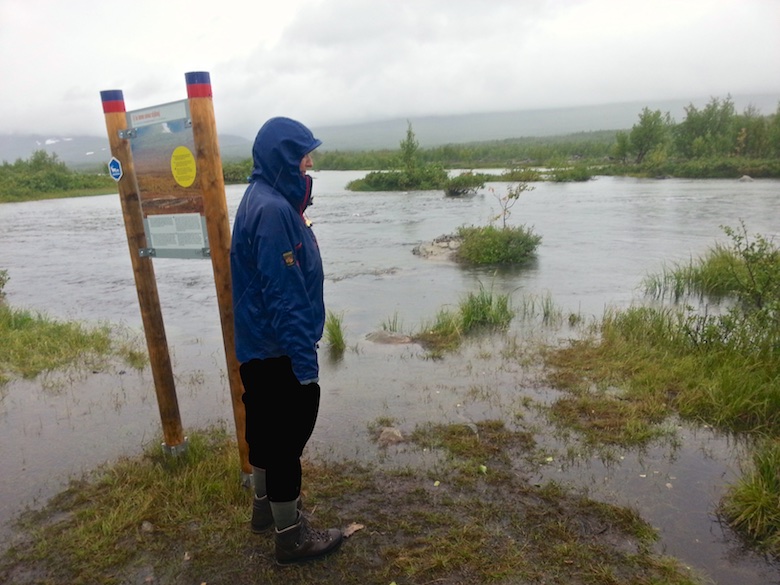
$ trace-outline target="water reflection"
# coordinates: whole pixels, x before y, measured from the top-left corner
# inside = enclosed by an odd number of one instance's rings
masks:
[[[519,358],[515,347],[535,336],[568,337],[574,331],[533,330],[517,319],[506,338],[481,341],[439,361],[427,360],[417,345],[379,345],[364,338],[395,314],[408,332],[482,284],[519,300],[525,295],[551,298],[563,313],[597,319],[607,306],[626,306],[637,299],[640,280],[666,262],[688,261],[724,238],[720,227],[744,220],[750,233],[777,235],[780,181],[695,181],[604,178],[581,184],[542,184],[520,197],[509,223],[530,225],[543,239],[536,261],[520,269],[463,269],[450,263],[423,259],[410,253],[413,247],[464,225],[485,223],[498,212],[496,201],[487,191],[471,198],[451,199],[440,193],[347,193],[343,185],[363,173],[324,172],[316,174],[314,207],[310,210],[326,267],[326,302],[330,310],[344,315],[348,349],[339,362],[322,358],[323,412],[312,442],[312,451],[376,459],[380,454],[370,440],[367,423],[388,416],[407,429],[428,421],[468,422],[510,414],[513,423],[535,431],[538,441],[555,456],[539,470],[538,482],[553,479],[570,483],[595,498],[632,506],[661,531],[660,549],[707,573],[719,583],[765,584],[779,581],[777,569],[749,554],[743,554],[714,516],[715,506],[742,457],[741,446],[711,431],[679,425],[676,444],[660,444],[641,453],[625,451],[606,461],[596,456],[569,457],[568,445],[547,428],[532,404],[553,401],[558,394],[539,382],[533,367]],[[106,372],[53,374],[40,380],[11,382],[0,394],[0,520],[5,521],[22,507],[47,499],[71,477],[159,439],[159,419],[151,375],[115,367]],[[117,323],[140,331],[141,323],[119,203],[116,194],[89,198],[0,205],[0,265],[11,277],[6,289],[10,303],[64,318]],[[159,259],[154,264],[185,430],[212,424],[233,425],[211,266],[207,261]],[[232,218],[243,188],[228,187],[228,206]]]

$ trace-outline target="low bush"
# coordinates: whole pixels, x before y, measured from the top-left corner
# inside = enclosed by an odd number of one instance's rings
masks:
[[[542,238],[531,229],[523,226],[501,228],[491,225],[478,227],[472,226],[461,226],[458,230],[458,235],[462,238],[462,242],[456,254],[457,260],[464,263],[485,265],[500,264],[522,264],[533,258]]]
[[[364,178],[355,180],[348,183],[346,189],[353,191],[411,191],[444,190],[449,180],[446,170],[438,166],[430,165],[415,169],[414,173],[404,170],[380,171],[369,172]]]
[[[444,188],[446,195],[456,197],[476,194],[479,189],[484,188],[486,180],[492,178],[488,175],[476,173],[469,171],[448,179]]]

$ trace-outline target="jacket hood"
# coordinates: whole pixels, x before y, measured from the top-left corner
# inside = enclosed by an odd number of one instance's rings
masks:
[[[254,167],[249,181],[263,181],[281,194],[301,213],[308,204],[310,179],[300,171],[300,163],[304,156],[322,144],[306,126],[292,119],[281,117],[276,117],[268,120],[260,129],[256,137],[253,148]]]

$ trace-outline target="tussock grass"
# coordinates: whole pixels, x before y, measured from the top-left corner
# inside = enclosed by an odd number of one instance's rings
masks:
[[[734,527],[744,534],[749,535],[755,544],[761,549],[776,555],[780,549],[780,507],[777,502],[780,489],[780,440],[774,439],[764,441],[756,448],[749,464],[745,466],[742,477],[732,486],[721,504],[720,513],[726,517]]]
[[[346,348],[346,341],[343,323],[343,313],[337,314],[327,310],[325,325],[325,339],[331,354],[335,356],[342,356]]]
[[[403,333],[403,320],[399,318],[397,310],[393,315],[381,323],[382,330],[387,331],[393,333]]]
[[[727,431],[759,431],[780,428],[780,395],[776,392],[778,371],[777,357],[767,361],[759,354],[736,351],[732,346],[702,343],[691,329],[689,315],[682,309],[634,308],[619,312],[607,312],[601,324],[600,337],[583,340],[547,354],[547,363],[554,368],[549,379],[558,386],[582,393],[594,388],[601,393],[612,386],[620,401],[636,400],[648,404],[640,411],[656,413],[655,419],[676,412],[689,419],[704,422]]]
[[[442,308],[437,313],[435,318],[431,321],[426,321],[422,324],[421,331],[414,336],[415,340],[432,349],[436,352],[451,350],[457,348],[462,341],[463,333],[460,315],[446,308]]]
[[[745,263],[736,255],[732,249],[719,242],[704,255],[696,260],[691,259],[686,263],[677,263],[663,266],[660,274],[653,274],[646,276],[641,286],[648,295],[661,300],[669,299],[675,302],[689,296],[709,297],[715,300],[722,299],[739,290],[748,277]]]
[[[476,293],[470,292],[461,302],[456,312],[446,308],[440,309],[433,321],[424,322],[420,332],[414,336],[417,341],[436,351],[445,351],[454,349],[459,346],[465,336],[481,330],[506,330],[514,317],[515,313],[511,306],[509,295],[495,294],[480,284],[480,290]]]
[[[771,241],[759,234],[750,237],[743,223],[739,230],[724,226],[723,230],[731,238],[731,245],[718,242],[699,259],[663,267],[661,274],[648,275],[642,283],[646,293],[657,299],[670,299],[676,302],[688,296],[710,297],[714,300],[725,299],[736,299],[747,303],[749,308],[762,308],[767,303],[780,297],[780,249]]]
[[[477,330],[481,328],[487,328],[505,330],[509,325],[514,316],[514,312],[510,305],[510,300],[508,295],[495,294],[480,284],[479,292],[475,293],[470,292],[460,304],[460,315],[462,327],[465,333]]]
[[[541,317],[543,323],[547,325],[556,325],[561,322],[563,314],[562,310],[555,303],[551,293],[549,291],[540,295],[523,295],[518,305],[517,313],[522,318],[528,320]],[[570,316],[569,321],[573,324],[581,321],[581,317],[576,316]]]

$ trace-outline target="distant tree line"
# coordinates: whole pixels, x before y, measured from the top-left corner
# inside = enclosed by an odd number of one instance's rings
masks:
[[[17,201],[60,194],[67,196],[76,192],[116,188],[115,184],[108,174],[82,173],[71,170],[53,153],[49,154],[44,150],[37,150],[26,160],[19,159],[13,163],[3,162],[0,166],[0,202]]]
[[[669,113],[644,108],[639,115],[639,121],[629,131],[616,133],[613,157],[624,164],[631,164],[650,171],[674,170],[677,176],[732,176],[739,173],[760,176],[780,176],[780,108],[772,115],[764,116],[755,108],[749,107],[741,114],[737,114],[731,97],[723,99],[714,98],[701,110],[692,105],[685,108],[685,119],[676,124]]]
[[[517,168],[543,164],[550,166],[573,160],[603,160],[611,155],[615,142],[615,131],[600,131],[552,137],[519,138],[475,143],[451,144],[422,149],[413,137],[413,148],[404,149],[404,142],[396,149],[388,149],[364,151],[332,151],[324,150],[315,152],[314,161],[316,170],[351,170],[384,171],[418,168],[428,165],[435,165],[443,169]],[[223,167],[225,181],[229,183],[245,183],[252,169],[252,159],[239,162],[224,162]],[[412,146],[407,135],[407,146]]]
[[[445,168],[477,169],[482,168],[508,168],[520,166],[530,166],[557,161],[602,159],[611,155],[615,140],[615,131],[600,131],[552,137],[517,138],[495,141],[445,145],[419,149],[417,154],[422,164],[437,164]],[[315,167],[324,170],[390,170],[398,167],[399,150],[381,150],[377,151],[323,151],[316,154]]]
[[[542,166],[556,170],[547,177],[552,180],[584,180],[596,173],[622,175],[705,177],[780,177],[780,106],[774,114],[762,115],[755,107],[748,107],[739,115],[730,96],[723,99],[713,97],[703,109],[689,104],[682,122],[676,123],[669,113],[643,108],[636,124],[629,130],[588,132],[552,137],[515,138],[506,140],[444,145],[430,148],[419,148],[415,141],[413,151],[415,168],[409,166],[409,149],[405,154],[403,141],[399,149],[360,151],[320,151],[315,154],[315,169],[324,170],[413,171],[407,175],[419,173],[420,169],[473,169],[496,168],[511,169],[515,175],[529,176],[528,168]],[[226,182],[245,182],[252,168],[251,160],[224,165]],[[384,178],[391,182],[399,177],[392,175]]]

